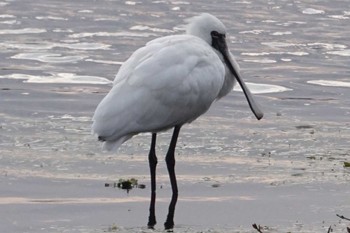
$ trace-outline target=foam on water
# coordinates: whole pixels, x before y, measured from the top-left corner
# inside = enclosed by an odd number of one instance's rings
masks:
[[[345,87],[349,88],[350,86],[350,82],[339,81],[327,80],[309,80],[311,81],[307,81],[307,83],[312,84],[324,86],[335,87]]]
[[[257,94],[276,93],[288,91],[292,91],[293,90],[282,86],[266,84],[262,84],[246,82],[246,84],[251,92],[251,93],[256,94]],[[240,86],[238,85],[236,85],[233,90],[236,91],[242,92],[242,90]]]
[[[20,74],[16,73],[14,74],[0,76],[0,80],[1,78],[16,79],[22,79],[27,83],[54,83],[59,84],[57,83],[79,84],[110,84],[113,82],[105,78],[96,76],[79,75],[72,73],[52,73],[49,75],[44,76],[42,75],[36,75]]]

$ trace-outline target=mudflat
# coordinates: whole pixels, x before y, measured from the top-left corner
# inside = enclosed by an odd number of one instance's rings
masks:
[[[179,199],[175,215],[175,232],[255,232],[252,223],[260,224],[265,232],[326,232],[331,225],[333,232],[345,232],[350,222],[335,215],[350,216],[350,171],[348,166],[350,150],[349,32],[348,27],[350,13],[345,9],[350,5],[345,1],[282,1],[236,1],[213,3],[205,1],[188,2],[184,1],[77,1],[69,2],[40,0],[31,2],[16,1],[1,1],[0,29],[0,232],[152,232],[146,228],[150,195],[150,186],[147,156],[151,138],[149,134],[138,135],[124,145],[115,153],[102,153],[100,144],[91,133],[91,118],[96,106],[111,87],[111,82],[121,64],[135,50],[153,38],[167,35],[183,33],[184,19],[201,12],[210,12],[222,20],[228,28],[230,48],[241,67],[244,78],[264,110],[265,118],[257,122],[251,113],[242,92],[237,89],[213,105],[209,112],[191,124],[183,127],[178,143],[176,169],[179,188]],[[156,210],[158,224],[155,231],[162,231],[171,194],[165,163],[162,159],[166,152],[171,132],[160,134],[157,150],[159,160]],[[133,177],[146,186],[144,189],[134,188],[128,192],[104,185]]]

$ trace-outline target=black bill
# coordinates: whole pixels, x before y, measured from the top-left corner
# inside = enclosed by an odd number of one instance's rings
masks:
[[[255,102],[251,93],[241,77],[240,73],[234,68],[231,56],[228,50],[224,34],[219,36],[217,34],[213,39],[213,46],[219,51],[220,51],[223,56],[225,62],[227,66],[231,72],[233,74],[240,85],[245,95],[251,109],[254,114],[258,120],[262,119],[264,114],[263,113],[260,109],[259,105]]]

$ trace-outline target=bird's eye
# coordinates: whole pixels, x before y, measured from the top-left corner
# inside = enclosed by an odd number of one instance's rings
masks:
[[[220,35],[221,34],[216,31],[212,31],[211,34],[212,37],[214,37],[218,38]]]

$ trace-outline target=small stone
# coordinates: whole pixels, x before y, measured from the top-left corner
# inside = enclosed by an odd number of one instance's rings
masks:
[[[145,189],[146,187],[146,185],[144,184],[139,184],[137,187],[140,189]]]

